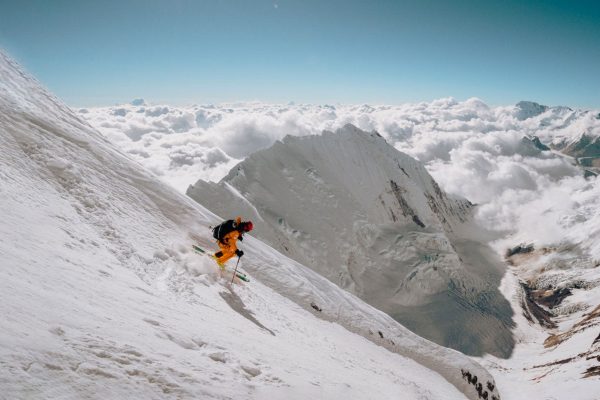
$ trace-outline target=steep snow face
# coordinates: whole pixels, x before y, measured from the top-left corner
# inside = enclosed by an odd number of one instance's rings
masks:
[[[367,134],[350,125],[335,133],[325,132],[320,136],[298,138],[289,136],[269,149],[254,154],[233,169],[218,186],[200,181],[188,189],[187,194],[201,202],[215,204],[219,213],[228,212],[234,207],[226,207],[227,200],[239,204],[259,218],[266,219],[267,224],[257,224],[257,233],[266,238],[281,251],[288,251],[298,260],[344,287],[358,286],[354,291],[363,292],[362,281],[357,277],[363,274],[367,266],[361,267],[367,260],[347,261],[357,256],[351,251],[359,241],[373,240],[368,223],[376,225],[395,224],[409,231],[420,228],[434,232],[451,231],[454,224],[467,218],[470,204],[466,201],[447,198],[419,162],[389,147],[384,140],[375,134]]]
[[[270,148],[253,154],[237,166],[218,184],[200,180],[188,189],[187,194],[221,215],[234,215],[239,212],[256,221],[256,235],[283,253],[304,264],[398,320],[422,336],[470,354],[494,353],[501,357],[509,355],[514,344],[510,332],[512,310],[497,290],[504,270],[498,259],[491,261],[481,254],[490,252],[463,234],[473,228],[468,223],[471,205],[467,200],[448,197],[419,162],[389,146],[379,134],[363,132],[350,124],[334,133],[326,132],[319,136],[287,137]]]
[[[206,226],[218,220],[212,213],[171,189],[123,155],[0,52],[0,218],[0,254],[2,261],[0,274],[0,387],[7,398],[126,398],[131,396],[151,399],[234,398],[262,399],[339,398],[386,398],[439,399],[479,398],[478,389],[464,378],[478,376],[480,382],[496,383],[481,366],[460,354],[419,338],[385,315],[250,236],[245,240],[247,256],[241,264],[253,281],[248,286],[226,284],[209,260],[190,252],[191,237],[205,247],[213,245]],[[484,388],[490,398],[499,398],[497,389]],[[311,302],[319,304],[321,312],[311,309]]]
[[[589,291],[598,278],[593,276],[593,266],[600,257],[599,185],[591,173],[599,173],[597,157],[588,156],[600,135],[600,110],[573,110],[566,107],[550,107],[527,101],[513,106],[490,107],[476,98],[463,101],[447,98],[428,102],[394,105],[322,105],[246,103],[176,107],[164,105],[132,104],[79,110],[78,115],[91,123],[120,148],[182,191],[197,178],[216,181],[222,178],[237,161],[231,157],[242,158],[289,135],[302,136],[340,128],[349,122],[366,131],[376,130],[394,147],[423,162],[444,191],[467,198],[479,205],[474,211],[476,221],[504,237],[495,246],[500,254],[522,242],[533,243],[536,250],[559,249],[545,254],[536,265],[529,263],[512,271],[534,291],[554,291],[568,289],[574,292],[556,309],[548,309],[560,320],[559,328],[550,328],[553,333],[565,332],[583,319],[581,312],[589,313],[599,305],[594,292]],[[541,344],[549,332],[545,329],[532,337],[520,337],[515,356],[506,363],[495,360],[497,374],[511,398],[536,397],[554,397],[593,398],[598,390],[587,390],[588,396],[576,387],[587,385],[580,378],[589,365],[582,369],[574,368],[571,362],[539,368],[529,367],[558,361],[591,351],[589,340],[578,336],[549,350]],[[517,313],[518,330],[530,330],[530,322],[521,317],[521,301],[522,293],[518,282],[509,287],[518,293],[506,293]],[[579,163],[588,172],[585,180],[580,169],[570,165]],[[572,277],[585,277],[585,284],[573,283]],[[556,157],[556,151],[570,153],[572,157]],[[592,361],[575,357],[575,363]],[[528,365],[528,373],[523,373],[523,365]],[[566,390],[556,393],[558,385]],[[583,333],[595,331],[587,328]]]

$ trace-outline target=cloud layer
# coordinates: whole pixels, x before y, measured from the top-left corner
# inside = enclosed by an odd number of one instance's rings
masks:
[[[568,159],[540,149],[526,137],[538,136],[544,144],[557,144],[576,140],[583,134],[600,137],[600,122],[598,112],[574,110],[564,107],[547,107],[524,101],[515,106],[491,107],[475,98],[461,102],[448,98],[431,102],[390,106],[352,105],[277,105],[253,103],[174,107],[166,105],[148,105],[138,98],[133,104],[79,110],[80,114],[124,151],[181,191],[198,179],[218,181],[241,159],[289,135],[318,134],[324,130],[334,130],[348,123],[367,131],[377,130],[394,147],[422,161],[442,187],[451,194],[460,195],[479,205],[477,217],[486,227],[514,232],[513,241],[537,239],[540,244],[553,244],[568,238],[586,242],[584,232],[592,232],[597,237],[599,223],[596,211],[600,206],[598,184],[593,180],[585,180],[580,170]],[[592,251],[600,259],[600,247]]]

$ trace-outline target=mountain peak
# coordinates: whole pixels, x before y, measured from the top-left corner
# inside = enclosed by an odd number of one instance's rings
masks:
[[[136,106],[143,106],[147,105],[144,99],[142,98],[136,98],[130,102],[131,105]]]
[[[548,110],[549,107],[535,102],[529,101],[521,101],[516,104],[515,108],[517,109],[516,116],[518,120],[524,120],[541,114]]]
[[[334,132],[325,131],[320,135],[287,138],[282,142],[249,156],[218,184],[199,181],[187,191],[189,196],[221,215],[242,214],[260,222],[253,233],[283,253],[305,265],[390,315],[424,337],[471,354],[494,353],[500,356],[508,356],[514,343],[505,324],[510,324],[510,308],[496,288],[500,283],[500,275],[496,274],[496,266],[479,265],[475,274],[468,272],[462,261],[470,256],[457,252],[463,244],[450,240],[469,219],[471,205],[467,200],[451,198],[438,185],[420,162],[395,149],[375,132],[368,133],[348,123]],[[469,303],[474,294],[485,296],[494,306],[493,315],[485,315],[486,324],[470,323],[468,332],[458,338],[453,332],[464,329],[465,320],[473,320],[472,312],[464,308],[461,302]],[[465,288],[464,297],[459,293],[457,303],[445,301],[443,305],[437,302],[453,284]],[[484,343],[478,338],[492,335],[497,340]],[[491,277],[498,280],[490,286]]]
[[[346,123],[345,125],[340,128],[336,130],[335,134],[341,135],[346,134],[351,134],[356,135],[362,137],[375,137],[383,139],[383,138],[379,133],[375,131],[369,132],[365,131],[350,123]]]

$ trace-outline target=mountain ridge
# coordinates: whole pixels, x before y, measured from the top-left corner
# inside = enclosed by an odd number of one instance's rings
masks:
[[[220,183],[199,181],[188,188],[187,194],[201,203],[209,204],[218,215],[229,215],[238,212],[258,220],[256,234],[283,253],[310,267],[341,287],[354,293],[431,340],[473,354],[491,351],[506,358],[514,344],[509,333],[511,309],[496,289],[504,272],[499,262],[485,261],[482,268],[464,267],[462,259],[468,257],[464,250],[477,248],[470,239],[454,239],[467,229],[472,203],[446,195],[419,162],[393,148],[377,133],[367,133],[351,125],[347,125],[334,133],[326,131],[316,136],[290,137],[252,155],[232,169]],[[482,335],[460,334],[466,320]],[[472,307],[484,312],[480,323],[468,316]],[[484,297],[480,299],[470,293],[471,289]],[[486,335],[498,339],[481,342]],[[428,315],[424,318],[414,318],[418,315]],[[471,264],[482,262],[472,259]]]

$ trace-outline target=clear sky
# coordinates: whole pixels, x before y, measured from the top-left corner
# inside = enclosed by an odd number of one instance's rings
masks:
[[[344,103],[398,103],[452,96],[458,99],[477,97],[492,105],[512,104],[525,99],[547,104],[589,108],[600,108],[600,1],[439,0],[390,1],[318,0],[101,0],[0,0],[0,45],[67,103],[76,106],[106,105],[125,102],[141,96],[150,101],[176,104],[259,100],[271,102]]]

